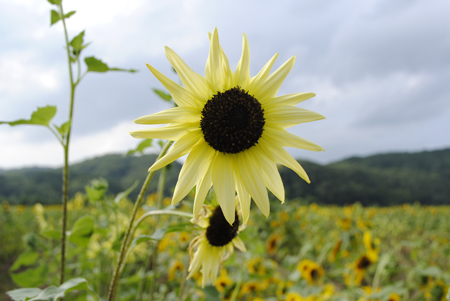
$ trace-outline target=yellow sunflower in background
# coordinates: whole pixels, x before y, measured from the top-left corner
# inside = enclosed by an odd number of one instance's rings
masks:
[[[228,60],[219,42],[218,32],[216,28],[210,36],[210,48],[204,77],[195,72],[171,49],[166,46],[166,56],[182,81],[183,86],[178,85],[151,66],[147,65],[150,70],[172,95],[177,107],[154,114],[141,117],[134,121],[139,124],[169,124],[163,127],[134,131],[129,134],[136,138],[153,138],[177,141],[166,155],[152,165],[149,171],[155,171],[183,156],[189,154],[181,170],[171,203],[175,204],[182,200],[195,185],[197,186],[193,212],[195,217],[199,213],[207,193],[213,184],[219,203],[228,222],[233,225],[235,214],[235,195],[237,191],[245,224],[249,218],[251,197],[265,216],[269,215],[270,209],[267,188],[284,203],[284,188],[276,163],[284,165],[295,171],[302,178],[309,183],[309,179],[302,166],[282,147],[294,147],[314,151],[324,151],[321,147],[307,140],[289,133],[285,129],[297,124],[323,119],[323,115],[294,106],[314,96],[314,93],[296,93],[276,97],[277,92],[296,61],[294,55],[274,72],[269,74],[277,56],[275,54],[256,76],[250,77],[250,53],[247,38],[244,33],[242,55],[235,71],[231,70]]]
[[[246,253],[246,249],[244,244],[237,234],[243,229],[239,227],[239,220],[237,212],[235,210],[235,220],[232,226],[225,219],[221,207],[203,206],[201,211],[198,216],[193,218],[191,222],[205,229],[201,234],[192,240],[188,248],[191,260],[188,270],[188,279],[194,276],[200,271],[202,275],[202,288],[208,283],[217,283],[217,276],[221,267],[222,263],[230,257],[234,251],[235,247],[241,251]]]
[[[305,259],[301,261],[297,267],[297,270],[301,273],[303,278],[311,285],[318,281],[325,273],[324,270],[321,265],[313,261],[308,259]]]

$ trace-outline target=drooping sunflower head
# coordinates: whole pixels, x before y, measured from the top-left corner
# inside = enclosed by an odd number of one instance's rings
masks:
[[[191,222],[198,225],[204,229],[201,234],[194,238],[191,242],[188,249],[190,253],[191,259],[188,278],[190,278],[200,271],[202,275],[202,284],[203,288],[208,282],[216,283],[217,279],[217,275],[223,262],[231,256],[235,247],[244,252],[247,250],[238,235],[242,228],[239,228],[239,218],[236,211],[235,221],[232,226],[227,222],[223,214],[220,205],[214,208],[211,206],[203,206],[198,216],[193,218]]]
[[[216,28],[209,36],[210,46],[204,76],[195,72],[171,49],[166,46],[166,56],[182,81],[183,86],[178,85],[151,66],[147,65],[150,70],[172,95],[177,107],[154,114],[138,118],[135,122],[141,124],[167,124],[167,126],[130,132],[133,137],[171,140],[176,141],[167,154],[152,165],[150,172],[159,169],[188,153],[175,188],[172,203],[180,202],[196,185],[196,193],[193,211],[194,217],[198,215],[208,192],[213,185],[219,203],[225,218],[231,226],[235,220],[235,196],[238,197],[243,216],[243,222],[247,223],[250,212],[250,202],[252,198],[263,214],[267,216],[271,213],[267,188],[284,203],[284,188],[276,163],[282,164],[295,171],[300,177],[309,182],[308,176],[298,162],[291,157],[284,147],[294,147],[314,151],[324,151],[321,147],[307,140],[289,133],[286,129],[298,124],[323,119],[322,115],[294,106],[314,96],[314,93],[296,93],[276,97],[277,93],[294,64],[296,56],[292,57],[275,71],[270,73],[277,56],[273,56],[257,75],[250,77],[250,53],[247,35],[243,34],[242,55],[235,71],[231,70],[228,60],[220,44],[218,32]]]

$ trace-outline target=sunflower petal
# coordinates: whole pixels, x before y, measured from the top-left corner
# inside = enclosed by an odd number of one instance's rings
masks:
[[[182,106],[184,107],[176,107],[169,109],[153,114],[144,116],[137,119],[133,121],[138,124],[163,124],[168,123],[193,122],[200,121],[201,116],[201,112],[198,108],[192,107]]]
[[[212,159],[214,152],[210,146],[206,143],[199,143],[193,147],[186,160],[180,172],[177,184],[176,184],[172,200],[172,204],[176,204],[184,198],[190,191],[196,183],[199,178],[203,178],[210,167]]]
[[[279,129],[273,128],[267,125],[264,130],[264,135],[273,143],[286,147],[293,147],[313,151],[324,151],[324,149],[318,145],[308,140],[295,135],[290,133],[283,129]]]
[[[231,160],[233,160],[232,155],[218,152],[214,158],[212,176],[214,190],[223,213],[226,220],[232,225],[235,220],[235,185],[233,169],[232,167],[233,165]]]
[[[325,119],[324,116],[315,112],[301,108],[296,107],[287,105],[274,105],[265,108],[264,113],[264,117],[268,125],[273,124],[285,128],[287,128],[297,124],[315,121],[318,120]]]
[[[288,74],[292,68],[295,62],[295,55],[289,59],[265,80],[261,82],[258,88],[254,93],[255,98],[263,105],[269,102],[277,93],[280,87]]]
[[[243,90],[248,90],[248,86],[250,82],[250,53],[248,41],[246,34],[244,32],[243,36],[242,49],[242,53],[241,58],[236,68],[235,75],[235,86],[240,86]]]
[[[199,100],[205,102],[212,97],[212,93],[205,78],[191,69],[173,50],[166,46],[166,56],[173,67],[176,71],[187,90],[193,95],[196,95]]]
[[[205,76],[209,86],[212,91],[217,91],[222,92],[223,86],[223,82],[222,75],[223,73],[222,56],[221,48],[219,42],[219,38],[217,28],[215,28],[210,38],[210,47],[209,54],[205,70]]]
[[[278,53],[276,53],[266,64],[255,77],[251,78],[250,86],[249,89],[251,94],[255,94],[254,93],[253,91],[259,89],[259,86],[260,88],[262,82],[264,82],[269,74],[272,67],[277,57],[278,57]]]
[[[196,107],[201,109],[202,107],[201,103],[197,100],[183,87],[178,84],[167,77],[150,65],[146,64],[149,69],[153,74],[164,86],[169,92],[172,95],[173,99],[178,106],[190,106]]]
[[[279,146],[275,143],[271,141],[268,141],[262,137],[260,140],[259,145],[269,159],[270,159],[289,168],[295,172],[303,179],[308,183],[311,183],[308,176],[303,168],[286,150]]]
[[[193,215],[195,218],[199,213],[201,209],[207,195],[212,185],[212,169],[213,168],[209,167],[204,177],[203,176],[197,184],[195,198],[194,202]]]
[[[316,94],[314,93],[308,92],[304,92],[302,93],[294,93],[276,97],[271,99],[270,103],[286,105],[291,105],[293,106],[301,102],[316,96]]]
[[[238,249],[243,252],[246,252],[246,248],[245,245],[241,239],[237,236],[232,240],[233,245]]]
[[[275,162],[266,157],[263,151],[259,148],[255,148],[253,151],[261,163],[261,167],[263,171],[263,176],[264,182],[268,189],[283,203],[285,199],[285,192],[283,183]]]
[[[256,162],[254,157],[249,154],[249,151],[240,153],[237,157],[237,164],[239,165],[239,169],[236,171],[239,175],[238,181],[242,182],[245,188],[251,196],[262,213],[267,217],[270,212],[270,207],[267,190],[262,176],[262,172],[258,162]]]
[[[247,224],[249,218],[250,212],[251,198],[250,196],[243,186],[241,182],[242,181],[236,181],[236,184],[235,184],[242,213],[243,219],[243,224]],[[237,170],[236,167],[235,170]]]
[[[135,138],[142,139],[163,139],[168,140],[175,141],[179,139],[183,136],[190,130],[199,129],[199,121],[194,123],[190,123],[170,124],[166,126],[141,130],[138,130],[130,132],[130,135]]]
[[[200,129],[198,129],[189,132],[180,138],[165,155],[157,161],[150,167],[149,172],[157,170],[171,163],[177,159],[181,157],[190,152],[193,147],[198,143],[201,143],[203,136]]]

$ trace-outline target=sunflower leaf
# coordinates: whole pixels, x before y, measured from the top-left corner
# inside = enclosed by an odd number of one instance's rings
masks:
[[[62,1],[63,0],[48,0],[49,3],[56,5],[60,5]]]
[[[168,230],[164,228],[159,228],[161,229],[157,229],[153,234],[154,235],[140,235],[135,238],[130,246],[129,251],[130,251],[136,246],[141,243],[146,242],[150,240],[155,241],[160,241],[166,232]]]
[[[82,49],[83,44],[84,40],[84,37],[85,31],[82,31],[79,35],[75,36],[70,43],[70,45],[73,49],[73,50],[79,54],[79,53]]]
[[[18,289],[6,292],[14,301],[25,301],[38,295],[42,290],[38,288],[21,288],[23,289]]]
[[[12,126],[23,124],[38,125],[49,126],[49,123],[56,113],[57,109],[56,110],[56,106],[48,106],[39,108],[37,108],[37,110],[32,113],[31,118],[27,120],[23,119],[18,120],[10,122],[6,122],[0,121],[0,124],[4,124],[2,123],[8,124]]]
[[[215,301],[220,301],[220,296],[218,291],[215,286],[209,285],[203,289],[203,291],[205,294],[206,300]]]
[[[87,72],[99,72],[116,71],[135,72],[137,72],[137,70],[131,69],[111,68],[106,64],[100,60],[94,57],[87,57],[86,59],[85,57],[85,62],[88,68]]]
[[[132,186],[125,191],[118,194],[117,195],[114,200],[114,203],[118,204],[121,200],[125,198],[135,189],[139,182],[137,179]]]
[[[51,26],[56,23],[60,20],[61,20],[61,16],[57,11],[53,10],[51,10]]]
[[[127,156],[132,155],[138,152],[142,154],[143,154],[144,149],[145,149],[152,146],[152,139],[144,139],[143,141],[139,143],[139,145],[135,148],[137,149],[129,150],[126,155]]]
[[[153,90],[162,100],[166,101],[170,101],[172,98],[173,97],[169,94],[161,90],[157,89],[153,89]]]
[[[80,246],[87,246],[92,235],[94,231],[94,229],[95,223],[93,218],[89,216],[84,216],[82,217],[76,221],[69,236],[69,241],[73,242]]]
[[[70,121],[68,121],[64,123],[59,127],[58,126],[54,124],[55,127],[61,136],[64,137],[66,136],[69,130],[70,126]]]
[[[75,11],[71,11],[69,12],[63,16],[65,17],[63,18],[68,19],[69,18],[77,12]]]
[[[15,301],[39,301],[43,300],[48,301],[54,301],[58,300],[63,297],[69,292],[75,290],[86,290],[92,293],[97,301],[98,297],[93,292],[88,285],[86,280],[83,278],[75,278],[67,281],[58,287],[54,286],[50,286],[43,290],[38,288],[34,288],[20,289],[7,292],[8,295]]]

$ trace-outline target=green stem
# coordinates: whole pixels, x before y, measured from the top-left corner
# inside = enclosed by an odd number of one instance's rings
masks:
[[[158,242],[153,247],[153,251],[151,257],[151,265],[153,273],[152,274],[150,286],[150,301],[154,300],[155,285],[155,281],[157,272],[157,260]],[[162,167],[158,183],[157,194],[157,209],[162,209],[163,205],[164,196],[164,192],[166,179],[166,175],[167,167]],[[160,219],[158,214],[155,221],[155,229],[159,228]]]
[[[133,225],[139,208],[140,208],[143,198],[148,186],[154,175],[155,171],[151,171],[147,176],[144,182],[140,192],[135,203],[132,214],[125,233],[122,243],[116,267],[110,285],[108,294],[107,301],[111,301],[115,300],[115,295],[117,290],[118,282],[124,261],[128,248],[129,244],[131,241],[131,237]],[[168,141],[164,147],[157,160],[164,156],[170,147],[173,143],[173,141]]]
[[[60,279],[60,284],[64,284],[65,268],[66,239],[67,217],[68,188],[69,178],[69,146],[71,134],[72,121],[73,115],[73,110],[75,91],[75,85],[73,79],[73,74],[72,67],[70,59],[70,46],[68,36],[62,4],[59,4],[60,11],[62,23],[63,23],[66,47],[69,71],[71,93],[70,95],[69,118],[69,127],[64,145],[64,160],[63,183],[62,212],[62,226],[61,249],[61,256]]]

